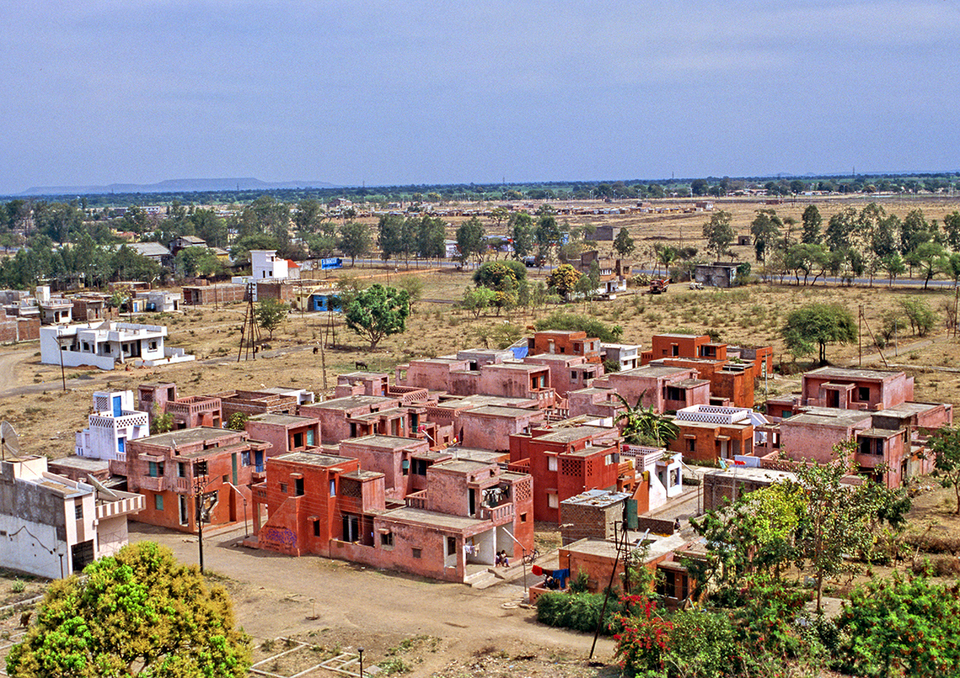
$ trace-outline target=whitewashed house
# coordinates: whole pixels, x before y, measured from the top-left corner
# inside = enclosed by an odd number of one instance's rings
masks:
[[[80,571],[95,559],[114,554],[128,543],[127,517],[144,509],[143,495],[112,490],[74,481],[47,471],[47,458],[42,456],[13,461],[0,461],[0,567],[49,578],[63,578]]]
[[[42,364],[57,365],[61,364],[66,367],[92,366],[107,370],[114,369],[117,363],[151,367],[194,360],[195,356],[185,354],[182,349],[165,348],[163,343],[168,331],[165,326],[145,325],[115,322],[100,321],[88,323],[40,327],[41,360]]]
[[[251,263],[252,267],[252,276],[254,281],[269,280],[283,280],[289,278],[289,272],[288,261],[282,257],[278,257],[275,250],[250,250]]]
[[[147,413],[135,410],[133,391],[99,392],[93,393],[94,412],[88,417],[89,427],[76,433],[76,454],[80,457],[104,460],[118,459],[125,460],[127,441],[149,436],[149,418]]]

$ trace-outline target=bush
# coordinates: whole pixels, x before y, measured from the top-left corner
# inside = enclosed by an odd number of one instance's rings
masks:
[[[600,594],[555,592],[546,592],[537,599],[537,620],[546,625],[591,633],[595,631],[603,605],[604,596]],[[612,595],[607,604],[607,608],[601,632],[610,635],[620,628],[618,617],[623,611],[622,604]]]
[[[896,573],[892,578],[876,580],[854,590],[836,623],[839,633],[834,665],[839,670],[852,675],[873,678],[904,675],[919,678],[960,675],[960,629],[956,623],[960,613],[960,582],[949,586],[933,583],[925,576],[904,578]]]
[[[622,328],[618,326],[611,327],[598,320],[581,315],[561,312],[557,312],[537,322],[535,326],[537,331],[556,330],[570,330],[586,332],[587,336],[599,338],[601,342],[614,343],[618,342],[622,333]]]

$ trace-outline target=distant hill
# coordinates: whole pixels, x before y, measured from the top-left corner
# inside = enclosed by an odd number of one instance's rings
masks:
[[[115,184],[95,186],[42,186],[29,188],[20,194],[29,196],[46,195],[72,195],[122,193],[181,193],[215,191],[262,190],[308,188],[334,188],[338,185],[320,181],[265,182],[257,178],[174,179],[152,184]]]

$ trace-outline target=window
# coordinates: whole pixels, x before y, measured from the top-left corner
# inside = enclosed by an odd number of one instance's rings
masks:
[[[695,438],[686,438],[686,452],[695,452],[696,448],[696,442]]]
[[[526,523],[528,518],[528,514],[525,512],[520,514],[520,522],[522,523]]]
[[[547,493],[548,505],[549,508],[558,508],[559,504],[558,501],[558,497],[556,493]]]
[[[305,491],[304,484],[304,478],[295,478],[295,496],[303,496]]]
[[[557,471],[557,456],[548,456],[547,460],[548,466],[548,471],[554,472]]]
[[[315,445],[315,433],[313,429],[309,429],[306,434],[306,439],[307,445]]]
[[[160,511],[164,511],[164,505],[163,496],[157,493],[154,497],[155,510]]]
[[[335,497],[336,495],[336,483],[335,479],[330,479],[329,482],[329,496],[331,497]]]
[[[161,477],[163,474],[163,463],[153,462],[148,462],[148,473],[149,477]]]
[[[381,546],[388,547],[394,547],[394,537],[392,532],[380,533],[380,540]]]
[[[410,459],[404,459],[401,464],[402,468],[402,475],[405,476],[409,475],[410,465]]]
[[[83,508],[82,501],[79,500],[75,502],[75,520],[83,520]]]
[[[457,545],[456,538],[448,536],[446,540],[446,555],[448,556],[456,554],[457,550]]]
[[[869,387],[858,387],[857,392],[857,397],[859,401],[864,402],[868,402],[870,399],[870,391]]]
[[[418,559],[420,559],[422,555],[422,550],[419,548],[413,548],[412,551],[412,557]]]
[[[246,467],[251,465],[251,456],[249,451],[241,452],[241,465]]]
[[[683,391],[681,388],[671,386],[667,386],[665,390],[665,398],[668,400],[679,401],[684,400]]]
[[[298,448],[303,447],[303,443],[304,437],[303,432],[293,433],[293,447]]]
[[[577,372],[575,371],[571,371],[571,381],[577,381]]]
[[[318,520],[314,520],[313,523],[313,533],[315,537],[319,537],[320,535],[320,521]]]
[[[611,465],[613,462],[613,455],[611,454],[607,454],[609,455],[605,455],[604,461],[605,465]]]
[[[285,494],[288,493],[288,487],[287,483],[280,483],[280,492]]]
[[[427,460],[419,459],[413,459],[414,467],[414,474],[416,475],[425,476],[429,465]]]
[[[177,477],[182,478],[186,478],[186,464],[182,462],[177,462]]]

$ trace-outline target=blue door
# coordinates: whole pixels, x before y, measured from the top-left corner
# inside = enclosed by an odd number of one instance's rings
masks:
[[[118,452],[121,454],[125,454],[125,438],[122,437],[117,439],[118,447]]]
[[[122,400],[121,396],[113,396],[113,417],[120,417],[122,414]]]

